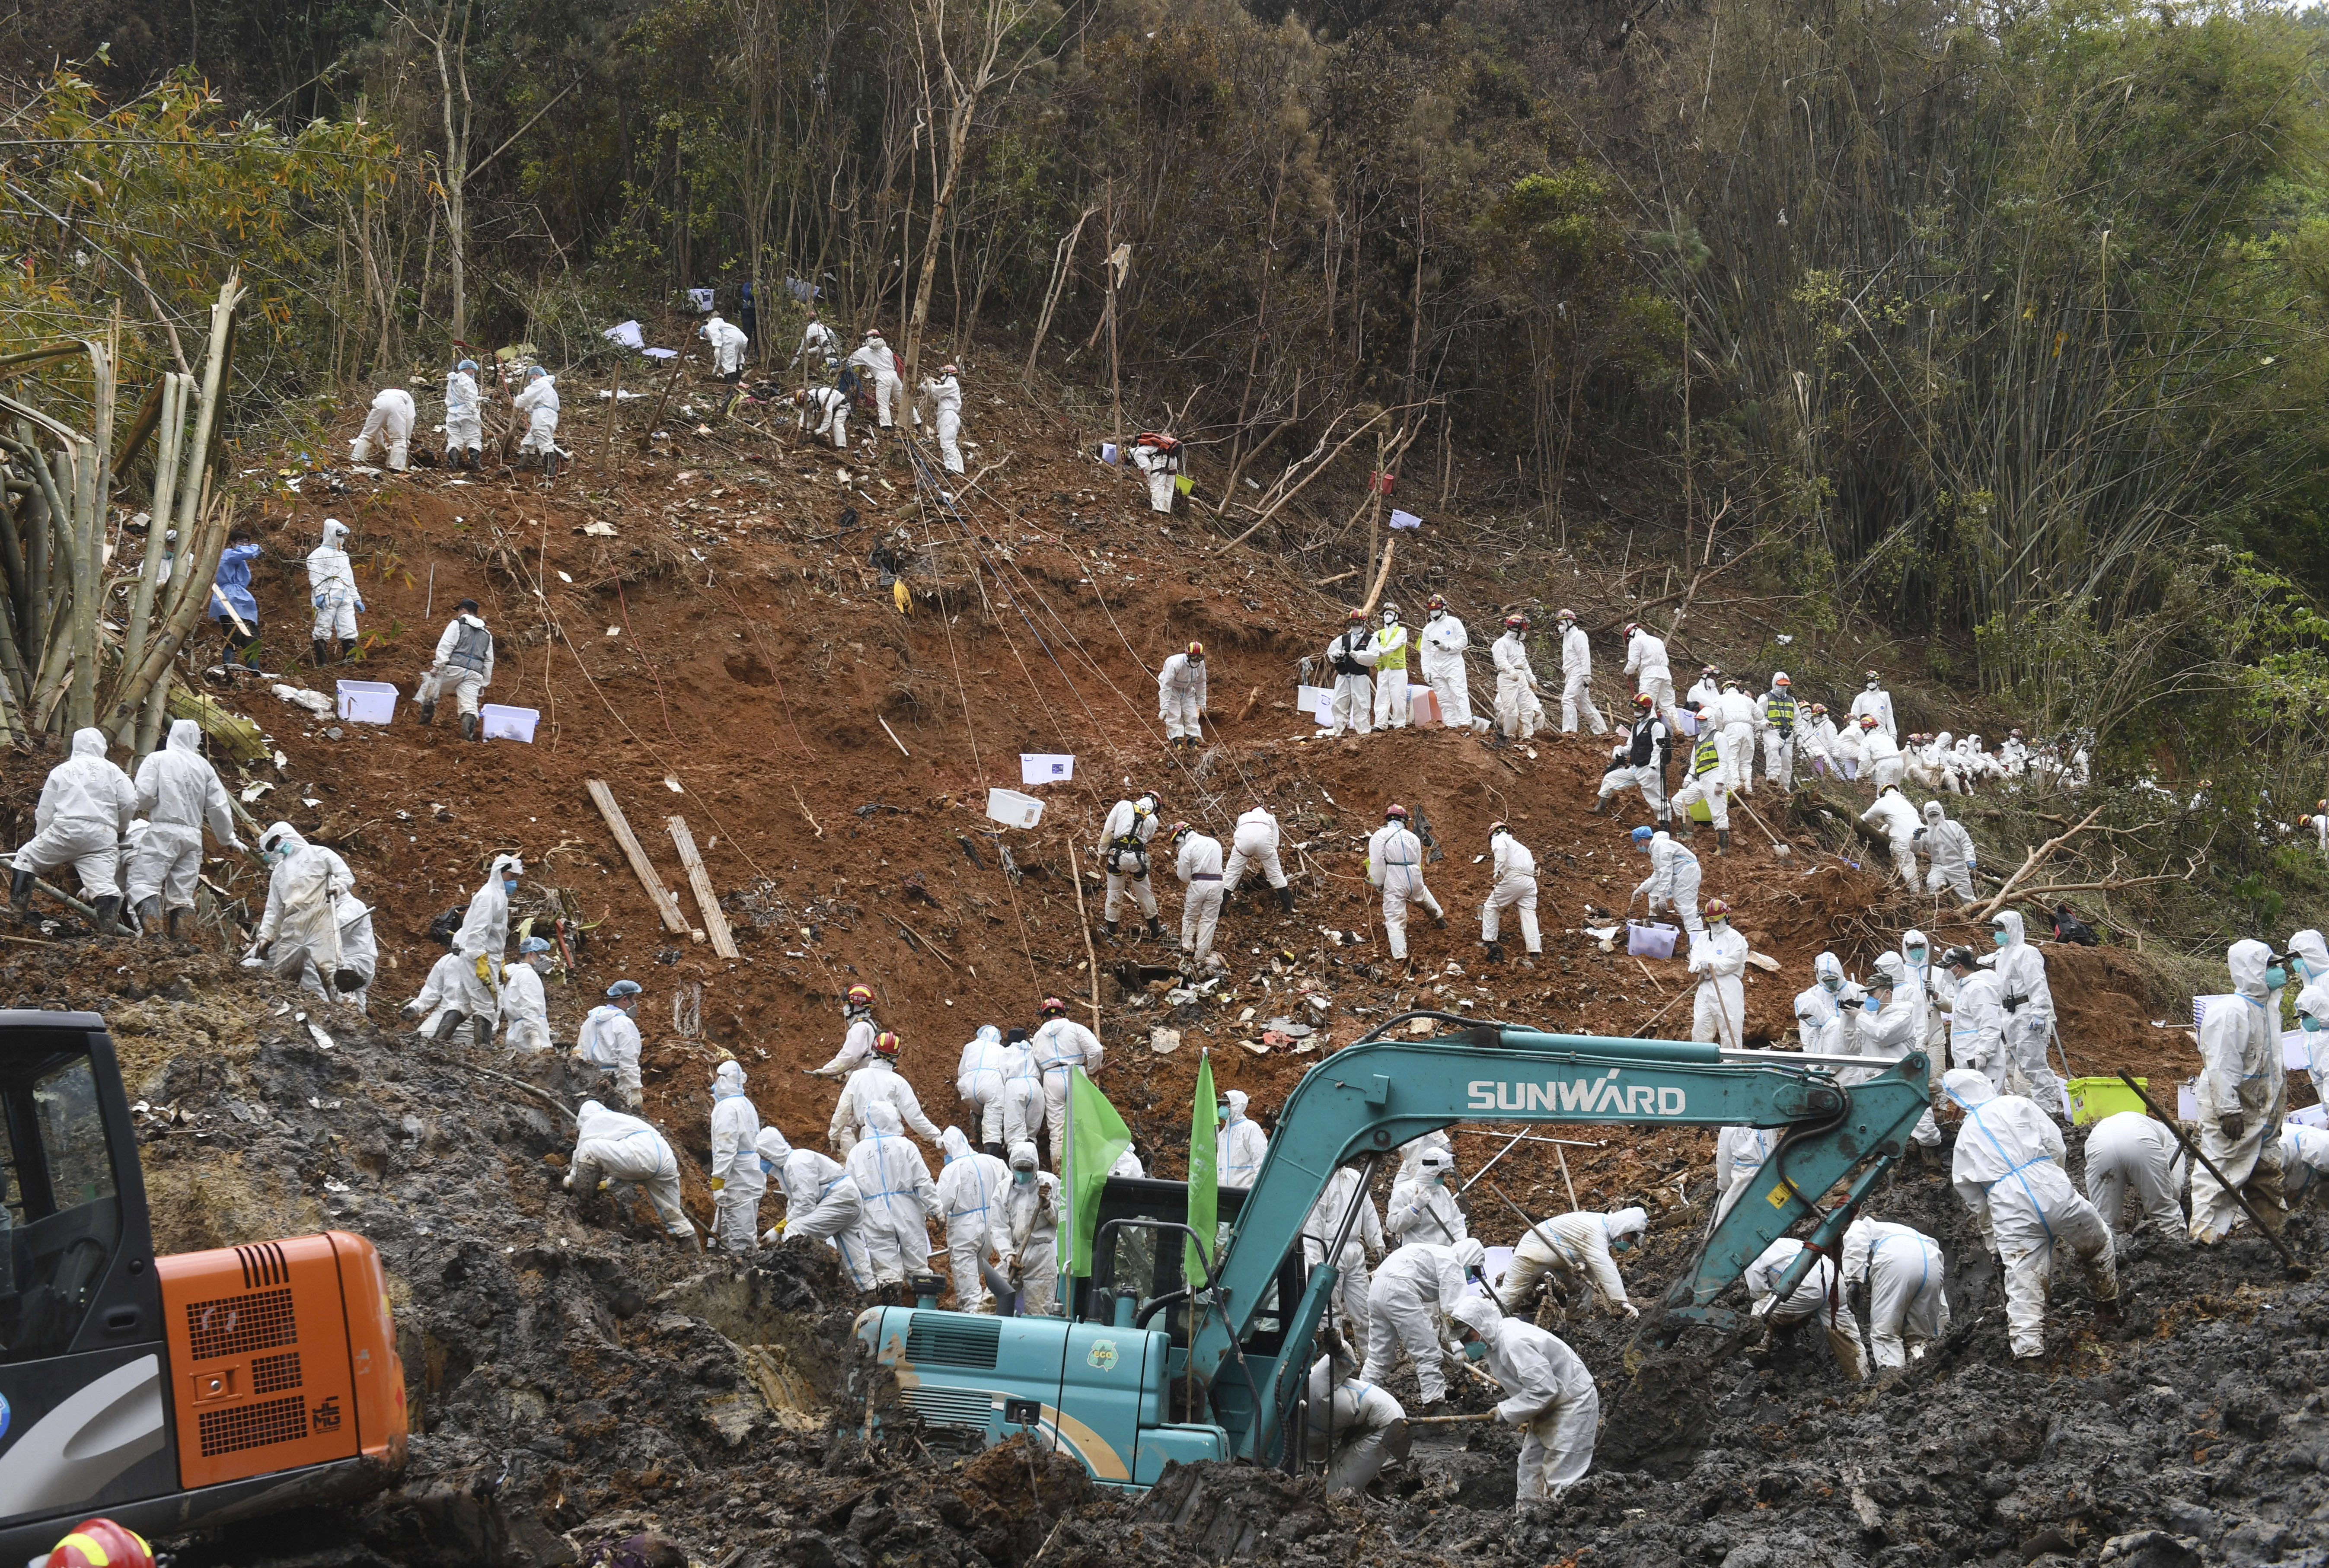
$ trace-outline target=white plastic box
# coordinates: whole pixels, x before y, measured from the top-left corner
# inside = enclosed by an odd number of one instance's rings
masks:
[[[391,683],[341,680],[336,682],[337,717],[350,722],[383,725],[391,724],[399,694],[397,688]]]
[[[1006,788],[990,787],[985,813],[990,819],[1008,826],[1033,829],[1040,820],[1044,805],[1042,799]]]
[[[507,739],[530,744],[533,741],[535,729],[540,715],[537,709],[487,703],[481,705],[479,712],[483,737],[486,739]]]
[[[1627,928],[1628,952],[1630,955],[1667,959],[1672,957],[1680,933],[1677,927],[1661,923],[1629,922]]]

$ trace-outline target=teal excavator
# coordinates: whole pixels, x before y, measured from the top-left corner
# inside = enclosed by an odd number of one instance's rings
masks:
[[[1735,1333],[1739,1316],[1715,1302],[1767,1246],[1802,1221],[1816,1219],[1806,1249],[1777,1287],[1784,1300],[1821,1254],[1834,1255],[1858,1207],[1899,1157],[1928,1103],[1928,1058],[1917,1052],[1847,1087],[1837,1072],[1874,1066],[1867,1058],[1730,1049],[1709,1044],[1546,1033],[1434,1014],[1405,1014],[1311,1067],[1284,1103],[1264,1164],[1250,1189],[1222,1188],[1218,1216],[1226,1233],[1211,1277],[1184,1275],[1187,1200],[1183,1183],[1112,1178],[1099,1198],[1090,1276],[1062,1281],[1065,1317],[993,1317],[921,1306],[871,1308],[856,1320],[858,1340],[897,1381],[897,1400],[929,1427],[997,1443],[1023,1432],[1079,1457],[1099,1484],[1139,1490],[1154,1483],[1168,1462],[1239,1458],[1280,1463],[1338,1274],[1333,1263],[1306,1268],[1299,1234],[1337,1167],[1357,1164],[1372,1177],[1405,1142],[1461,1122],[1748,1125],[1783,1132],[1776,1150],[1642,1325],[1638,1338],[1667,1348],[1693,1326]],[[1429,1038],[1385,1038],[1390,1029],[1419,1016],[1462,1027]],[[1843,1201],[1823,1213],[1816,1200],[1849,1179]]]

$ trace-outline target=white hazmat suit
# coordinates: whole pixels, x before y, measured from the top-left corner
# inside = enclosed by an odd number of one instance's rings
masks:
[[[872,1290],[876,1282],[863,1231],[864,1202],[856,1184],[844,1167],[816,1150],[793,1149],[778,1128],[762,1127],[755,1144],[786,1198],[787,1211],[783,1225],[762,1237],[764,1244],[803,1242],[826,1244],[836,1253],[844,1272],[860,1291]]]
[[[1499,942],[1501,911],[1509,907],[1516,911],[1526,953],[1532,955],[1542,954],[1542,942],[1537,913],[1538,892],[1535,862],[1532,852],[1507,831],[1496,832],[1492,839],[1492,890],[1482,909],[1482,941],[1489,944]]]
[[[680,1176],[675,1156],[662,1134],[644,1120],[608,1109],[596,1100],[584,1101],[578,1113],[578,1140],[562,1185],[589,1197],[603,1180],[630,1182],[642,1189],[665,1224],[666,1233],[693,1247],[701,1244],[694,1227],[682,1208]]]
[[[1406,932],[1409,904],[1420,904],[1439,925],[1445,924],[1444,911],[1425,883],[1422,871],[1424,850],[1420,840],[1401,818],[1387,822],[1369,839],[1367,865],[1369,882],[1381,889],[1381,910],[1391,958],[1403,961],[1409,954]]]
[[[1035,1066],[1042,1075],[1053,1170],[1063,1168],[1066,1109],[1074,1068],[1080,1067],[1088,1075],[1096,1076],[1103,1062],[1102,1044],[1089,1028],[1063,1016],[1048,1019],[1031,1036],[1028,1047]]]
[[[933,400],[935,434],[946,472],[959,474],[966,471],[960,446],[961,418],[963,393],[957,375],[943,371],[937,379],[925,379],[920,389]]]
[[[1465,1295],[1468,1271],[1477,1269],[1485,1256],[1480,1243],[1466,1240],[1451,1245],[1410,1242],[1391,1252],[1376,1272],[1372,1285],[1364,1379],[1378,1385],[1389,1378],[1402,1350],[1413,1360],[1420,1395],[1427,1405],[1447,1397],[1442,1355],[1454,1353],[1447,1316]]]
[[[1861,1216],[1847,1228],[1842,1258],[1844,1281],[1864,1286],[1867,1293],[1870,1346],[1875,1366],[1881,1369],[1904,1367],[1909,1342],[1935,1342],[1946,1332],[1950,1315],[1944,1290],[1944,1258],[1938,1243],[1911,1227]]]
[[[1003,1220],[1003,1198],[1011,1179],[1009,1169],[998,1157],[972,1150],[961,1131],[949,1125],[940,1136],[945,1162],[936,1182],[936,1194],[945,1223],[949,1260],[955,1286],[957,1310],[988,1311],[993,1305],[981,1266],[1005,1244],[995,1233]]]
[[[1332,1302],[1354,1332],[1367,1323],[1371,1282],[1368,1262],[1370,1253],[1381,1256],[1386,1245],[1382,1224],[1373,1198],[1364,1188],[1363,1173],[1357,1167],[1337,1167],[1303,1227],[1302,1237],[1306,1266],[1314,1270],[1326,1261],[1327,1251],[1348,1221],[1351,1229],[1335,1261],[1339,1277]]]
[[[1491,645],[1491,657],[1497,677],[1495,712],[1501,731],[1505,737],[1527,741],[1546,720],[1538,691],[1538,683],[1529,659],[1523,630],[1511,627]]]
[[[352,561],[343,546],[350,532],[339,520],[326,518],[322,526],[322,542],[306,556],[311,605],[315,612],[310,639],[318,645],[335,637],[351,644],[358,634],[356,615],[365,607],[356,583]],[[319,645],[317,662],[320,666],[323,661]]]
[[[373,441],[377,438],[385,448],[387,468],[396,473],[407,469],[410,438],[416,420],[416,405],[409,391],[393,388],[381,390],[372,400],[363,429],[351,444],[351,462],[359,465],[370,463]]]
[[[1952,1184],[1996,1247],[2004,1270],[2012,1354],[2025,1358],[2042,1355],[2045,1307],[2055,1248],[2067,1247],[2077,1260],[2098,1302],[2115,1303],[2118,1290],[2111,1232],[2093,1205],[2076,1192],[2060,1164],[2064,1147],[2060,1127],[2029,1098],[1995,1094],[1986,1075],[1969,1069],[1953,1069],[1944,1078],[1944,1092],[1966,1113],[1955,1143]]]
[[[1195,968],[1202,968],[1212,956],[1215,932],[1224,897],[1223,861],[1220,842],[1208,834],[1192,831],[1181,838],[1176,860],[1176,875],[1184,887],[1181,949]]]
[[[749,1253],[758,1245],[758,1209],[767,1187],[757,1144],[760,1127],[758,1111],[745,1092],[746,1073],[740,1065],[731,1060],[721,1063],[716,1070],[713,1084],[714,1102],[709,1122],[711,1158],[710,1175],[715,1188],[712,1244],[731,1253]]]
[[[1485,728],[1485,721],[1476,720],[1468,699],[1468,677],[1464,656],[1469,645],[1467,631],[1461,620],[1443,610],[1434,610],[1421,634],[1420,673],[1437,698],[1442,722],[1447,728]]]
[[[1747,938],[1725,919],[1718,919],[1690,944],[1688,970],[1699,978],[1693,1002],[1693,1041],[1716,1042],[1730,1049],[1741,1048],[1745,1011],[1742,977],[1750,948]]]
[[[129,777],[108,759],[104,732],[92,728],[74,732],[70,757],[49,772],[34,812],[35,834],[14,854],[14,868],[22,881],[24,875],[68,863],[75,866],[83,893],[95,901],[119,897],[119,845],[137,811],[137,791]]]
[[[2136,1226],[2147,1223],[2171,1235],[2183,1235],[2185,1220],[2175,1169],[2186,1160],[2181,1146],[2169,1130],[2142,1111],[2126,1111],[2099,1119],[2089,1129],[2085,1147],[2085,1180],[2088,1197],[2114,1233],[2132,1229],[2125,1218],[2126,1197],[2133,1193],[2138,1212]]]
[[[1221,1129],[1218,1156],[1218,1180],[1221,1187],[1252,1188],[1268,1152],[1268,1141],[1261,1128],[1245,1113],[1249,1099],[1244,1091],[1231,1089],[1223,1095],[1228,1113]]]
[[[843,1165],[863,1200],[863,1231],[877,1287],[900,1284],[908,1273],[926,1272],[930,1250],[927,1221],[941,1212],[934,1183],[919,1149],[903,1132],[896,1105],[878,1100],[870,1108],[865,1136],[851,1149]]]
[[[262,835],[262,849],[273,849],[278,857],[271,875],[267,903],[253,948],[266,953],[265,967],[317,994],[340,996],[363,1010],[378,959],[369,909],[353,895],[353,876],[344,860],[330,849],[308,844],[286,824],[277,823]]]
[[[1158,670],[1159,717],[1164,726],[1168,743],[1183,738],[1193,740],[1202,738],[1202,718],[1207,709],[1207,667],[1202,654],[1193,656],[1185,652],[1171,654]]]
[[[1563,680],[1561,700],[1561,730],[1565,734],[1577,732],[1581,714],[1591,734],[1606,734],[1608,727],[1590,695],[1591,660],[1589,638],[1583,628],[1571,621],[1564,623],[1561,634],[1561,662]]]
[[[159,900],[147,925],[147,934],[161,934],[161,911],[165,907],[174,922],[179,912],[193,909],[200,869],[205,824],[229,853],[240,850],[231,803],[212,765],[200,754],[200,726],[190,718],[172,721],[166,746],[149,755],[138,768],[136,784],[137,811],[149,824],[128,864],[127,899],[145,919],[148,900]]]
[[[1492,1300],[1474,1296],[1458,1303],[1453,1313],[1486,1347],[1483,1363],[1506,1395],[1495,1408],[1497,1421],[1523,1431],[1516,1478],[1517,1507],[1556,1499],[1589,1470],[1598,1437],[1599,1402],[1593,1377],[1575,1353],[1558,1337],[1530,1323],[1500,1315]]]
[[[2235,997],[2211,1004],[2200,1025],[2199,1130],[2201,1152],[2276,1225],[2282,1211],[2277,1141],[2285,1113],[2287,1078],[2279,1045],[2280,991],[2267,989],[2270,949],[2261,942],[2245,940],[2231,944],[2227,956]],[[2210,1245],[2221,1240],[2247,1218],[2237,1199],[2203,1164],[2191,1170],[2191,1236]]]

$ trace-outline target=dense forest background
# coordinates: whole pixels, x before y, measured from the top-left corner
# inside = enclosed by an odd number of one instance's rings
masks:
[[[2329,590],[2329,476],[2324,476],[2324,41],[2317,14],[2215,4],[1939,0],[1304,0],[1290,9],[1217,0],[536,0],[533,3],[56,0],[5,19],[0,306],[14,343],[125,326],[125,385],[178,361],[230,266],[254,289],[234,375],[246,418],[297,421],[300,404],[379,380],[439,375],[455,345],[533,342],[559,367],[601,361],[600,328],[712,286],[731,319],[749,282],[771,369],[790,358],[808,286],[847,339],[877,324],[922,368],[954,355],[975,382],[1036,381],[1096,425],[1173,422],[1215,503],[1322,446],[1438,494],[1459,449],[1517,549],[1617,553],[1598,498],[1618,489],[1657,532],[1625,542],[1633,559],[1703,562],[1753,550],[1752,575],[1803,620],[1859,616],[1924,643],[1937,679],[1980,684],[2120,769],[2215,778],[2227,796],[2293,818],[2323,786],[2329,678],[2318,605]]]

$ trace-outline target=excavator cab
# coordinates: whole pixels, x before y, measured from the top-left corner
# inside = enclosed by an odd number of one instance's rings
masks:
[[[100,1512],[146,1535],[164,1535],[296,1506],[346,1499],[384,1485],[403,1460],[406,1433],[403,1384],[381,1263],[369,1242],[342,1233],[156,1259],[134,1128],[105,1022],[93,1014],[0,1010],[0,1562],[42,1555],[77,1521]]]

